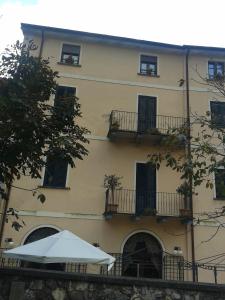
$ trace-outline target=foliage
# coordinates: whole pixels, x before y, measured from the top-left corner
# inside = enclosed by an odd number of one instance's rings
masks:
[[[27,45],[18,42],[9,49],[6,50],[0,62],[0,181],[5,185],[6,189],[1,188],[0,192],[4,200],[6,199],[8,190],[13,186],[13,182],[20,179],[24,175],[33,178],[40,178],[42,169],[46,161],[46,157],[51,158],[60,158],[68,162],[74,168],[76,159],[82,159],[88,152],[84,145],[89,141],[84,137],[88,132],[87,128],[81,127],[77,124],[77,118],[82,116],[80,109],[80,105],[76,97],[71,95],[67,98],[61,100],[60,105],[52,105],[49,100],[50,96],[56,94],[58,73],[52,70],[49,65],[49,60],[32,55],[37,48],[31,40]],[[38,199],[42,202],[45,200],[44,195],[39,194]]]
[[[104,180],[104,188],[111,190],[119,189],[122,188],[122,185],[120,181],[122,178],[123,177],[119,177],[114,174],[112,175],[105,175]]]

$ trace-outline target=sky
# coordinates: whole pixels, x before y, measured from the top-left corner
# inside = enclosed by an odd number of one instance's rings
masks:
[[[225,47],[224,12],[225,14],[225,0],[127,0],[65,0],[61,1],[57,0],[0,0],[0,53],[8,45],[13,43],[18,39],[22,40],[22,34],[20,28],[20,22],[49,26],[92,32],[147,40],[181,45],[186,44]]]

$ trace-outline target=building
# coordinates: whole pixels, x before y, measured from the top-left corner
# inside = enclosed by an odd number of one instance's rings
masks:
[[[223,229],[211,241],[204,243],[215,231],[217,222],[204,222],[192,227],[187,210],[190,206],[176,190],[180,182],[179,175],[164,165],[157,171],[148,163],[148,154],[158,151],[166,151],[166,146],[160,143],[170,127],[182,126],[186,120],[190,111],[200,113],[207,111],[211,103],[212,108],[214,98],[207,88],[199,83],[198,74],[213,76],[224,71],[225,49],[209,47],[189,46],[180,46],[125,38],[26,24],[21,24],[25,40],[33,40],[38,45],[37,54],[50,59],[52,68],[59,71],[59,94],[74,93],[80,100],[83,117],[79,122],[90,130],[89,156],[82,161],[77,161],[76,168],[72,169],[62,164],[49,164],[43,172],[42,180],[31,180],[23,177],[18,184],[25,188],[40,188],[48,200],[42,205],[32,195],[22,190],[12,189],[10,205],[19,211],[26,224],[19,232],[15,232],[8,223],[5,229],[4,240],[13,239],[15,245],[20,245],[66,228],[88,241],[99,245],[105,252],[122,254],[122,267],[120,271],[123,275],[136,276],[173,279],[191,279],[192,271],[183,273],[176,269],[164,267],[175,262],[176,267],[181,260],[190,261],[219,254],[224,252]],[[212,211],[224,204],[213,192],[201,187],[193,200],[193,212],[198,214],[204,211]],[[122,188],[113,193],[107,192],[103,185],[105,174],[121,177]],[[211,273],[200,272],[200,280],[212,281]],[[186,149],[180,144],[176,150],[178,154]]]

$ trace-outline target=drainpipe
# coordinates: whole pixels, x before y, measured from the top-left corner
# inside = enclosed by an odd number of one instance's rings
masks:
[[[186,48],[185,62],[186,70],[186,97],[187,117],[188,130],[187,137],[187,148],[186,148],[188,160],[191,161],[191,142],[190,144],[191,138],[191,126],[190,117],[190,105],[189,84],[189,59],[190,49]],[[195,265],[195,248],[194,233],[194,229],[193,222],[189,225],[186,226],[190,226],[191,242],[192,265],[192,274],[193,282],[197,281],[196,280]],[[192,188],[193,190],[192,176],[190,175],[188,180],[189,182],[190,189],[189,202],[188,204],[191,211],[191,217],[193,221],[193,199]]]
[[[41,42],[40,47],[39,54],[38,58],[39,56],[39,60],[42,56],[43,51],[44,39],[44,29],[41,29]]]

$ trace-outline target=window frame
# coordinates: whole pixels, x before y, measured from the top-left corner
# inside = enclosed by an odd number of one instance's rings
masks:
[[[219,101],[221,100],[214,101],[216,100],[210,100],[209,103],[209,107],[211,122],[213,122],[212,106],[213,103],[221,104],[225,106],[225,102],[223,100]],[[215,126],[217,128],[225,128],[225,119],[224,121],[224,125],[219,127],[218,125],[217,127],[215,123]],[[224,120],[225,118],[225,113],[224,115]]]
[[[146,76],[151,77],[160,77],[159,74],[159,59],[158,55],[157,55],[153,53],[149,54],[150,53],[139,53],[139,58],[138,71],[138,75]],[[156,73],[154,74],[142,72],[142,56],[153,57],[156,59]]]
[[[65,66],[81,67],[82,53],[82,45],[78,43],[74,43],[66,41],[62,41],[60,45],[60,50],[58,64],[67,65]],[[62,61],[63,49],[63,45],[75,46],[80,48],[78,64],[72,64],[66,63]]]
[[[215,177],[213,178],[214,184],[214,200],[224,201],[225,199],[225,193],[224,196],[221,196],[217,195],[216,190],[216,172],[215,170],[213,176]],[[225,173],[225,168],[221,167],[220,167],[216,169],[219,170],[223,170]],[[225,188],[225,183],[224,185]],[[225,178],[224,181],[225,182]]]
[[[208,60],[207,68],[208,80],[214,80],[215,78],[218,74],[219,73],[216,73],[218,63],[219,64],[221,64],[223,68],[222,72],[222,76],[224,76],[225,74],[225,63],[224,61],[212,60]],[[214,74],[211,76],[209,72],[209,66],[211,63],[214,67],[213,72]]]
[[[77,97],[77,88],[74,86],[68,86],[59,84],[58,87],[59,89],[61,87],[74,89],[74,97]],[[56,89],[56,94],[53,96],[55,96],[53,100],[53,104],[55,107],[56,101],[57,91]]]
[[[42,178],[42,183],[41,187],[43,188],[56,189],[69,189],[68,185],[69,173],[70,166],[67,162],[67,166],[65,182],[65,186],[57,186],[53,185],[45,184],[45,180],[47,164],[47,158],[48,160],[47,156],[45,159],[46,163],[43,169]]]

